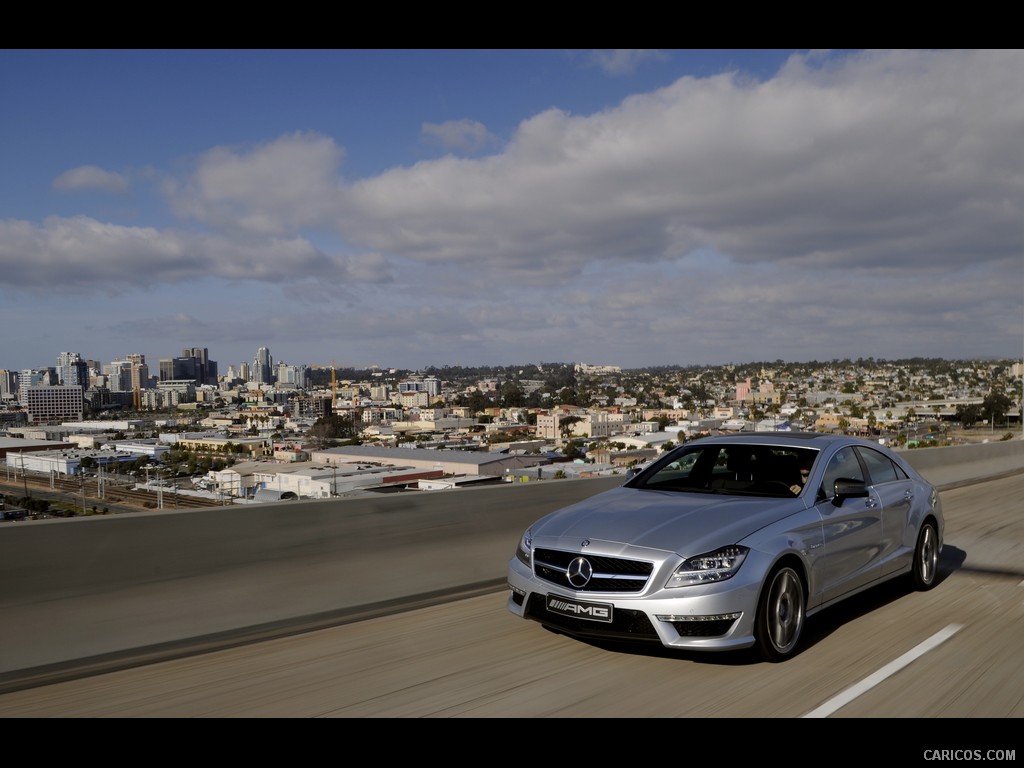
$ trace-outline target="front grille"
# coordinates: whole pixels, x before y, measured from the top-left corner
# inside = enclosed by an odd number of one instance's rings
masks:
[[[563,615],[551,612],[546,609],[546,595],[534,593],[530,597],[524,615],[529,618],[568,634],[577,636],[634,641],[660,641],[647,615],[641,611],[615,608],[612,622],[608,623],[591,621]]]
[[[653,570],[653,564],[649,562],[595,555],[583,555],[590,563],[593,569],[593,575],[589,582],[580,590],[569,583],[567,576],[568,565],[581,553],[547,549],[536,549],[533,554],[535,576],[549,582],[572,591],[635,593],[643,590]]]

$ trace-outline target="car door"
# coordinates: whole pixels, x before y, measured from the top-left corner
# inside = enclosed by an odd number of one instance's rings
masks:
[[[908,564],[916,537],[904,542],[904,534],[908,530],[914,493],[914,482],[888,457],[873,448],[857,448],[869,476],[869,482],[879,498],[882,508],[882,525],[881,548],[878,556],[880,576],[889,574]]]
[[[882,505],[876,491],[868,484],[866,496],[847,497],[835,503],[834,482],[839,479],[867,482],[867,475],[853,445],[840,448],[827,462],[822,483],[825,498],[815,504],[822,519],[824,555],[815,563],[823,600],[827,602],[868,583],[877,577],[877,566],[883,539]]]

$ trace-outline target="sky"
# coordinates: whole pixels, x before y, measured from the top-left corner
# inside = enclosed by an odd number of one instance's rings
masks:
[[[222,373],[268,347],[275,363],[400,368],[572,362],[629,367],[870,358],[1021,359],[1024,348],[1024,50],[281,50],[7,50],[0,59],[0,369],[54,366],[61,351],[106,363],[141,352],[152,367],[190,347],[206,347]]]

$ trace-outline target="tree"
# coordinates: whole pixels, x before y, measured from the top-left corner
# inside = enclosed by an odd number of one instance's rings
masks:
[[[571,415],[560,418],[559,423],[559,430],[563,440],[568,440],[573,433],[573,425],[584,420],[579,416]]]
[[[308,434],[320,447],[324,447],[334,440],[350,437],[354,431],[353,423],[350,417],[339,414],[331,414],[330,416],[318,418],[310,428]]]
[[[467,405],[472,413],[476,414],[493,407],[493,403],[489,397],[479,390],[475,390],[469,394]]]
[[[565,387],[558,391],[557,398],[560,404],[579,405],[579,393],[575,388],[569,387]]]
[[[543,407],[545,397],[545,393],[538,389],[531,392],[527,397],[525,403],[526,407],[535,409]]]
[[[510,380],[503,383],[500,394],[501,396],[501,404],[505,407],[520,407],[524,405],[526,397],[520,385],[514,381]]]
[[[1001,391],[992,391],[985,397],[981,406],[981,411],[983,418],[994,426],[997,422],[1003,420],[1013,404],[1011,400]]]
[[[982,407],[978,404],[957,405],[956,412],[956,418],[961,423],[964,428],[969,428],[982,419]]]
[[[563,446],[562,453],[568,458],[579,458],[585,456],[585,453],[582,447],[582,442],[575,440],[571,440]]]

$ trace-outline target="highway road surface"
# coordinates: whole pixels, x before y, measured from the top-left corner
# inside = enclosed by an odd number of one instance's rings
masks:
[[[688,654],[595,645],[558,635],[506,612],[503,590],[336,626],[0,694],[0,717],[11,718],[835,718],[1013,719],[1024,715],[1024,473],[952,489],[942,492],[947,527],[939,584],[929,593],[912,592],[902,585],[880,586],[810,620],[803,652],[780,665],[755,662],[747,653]],[[1020,759],[1020,737],[1005,730],[980,746],[1009,752],[993,753],[992,760]],[[941,745],[953,749],[967,744],[964,724],[950,722]],[[803,740],[793,732],[791,747]]]

